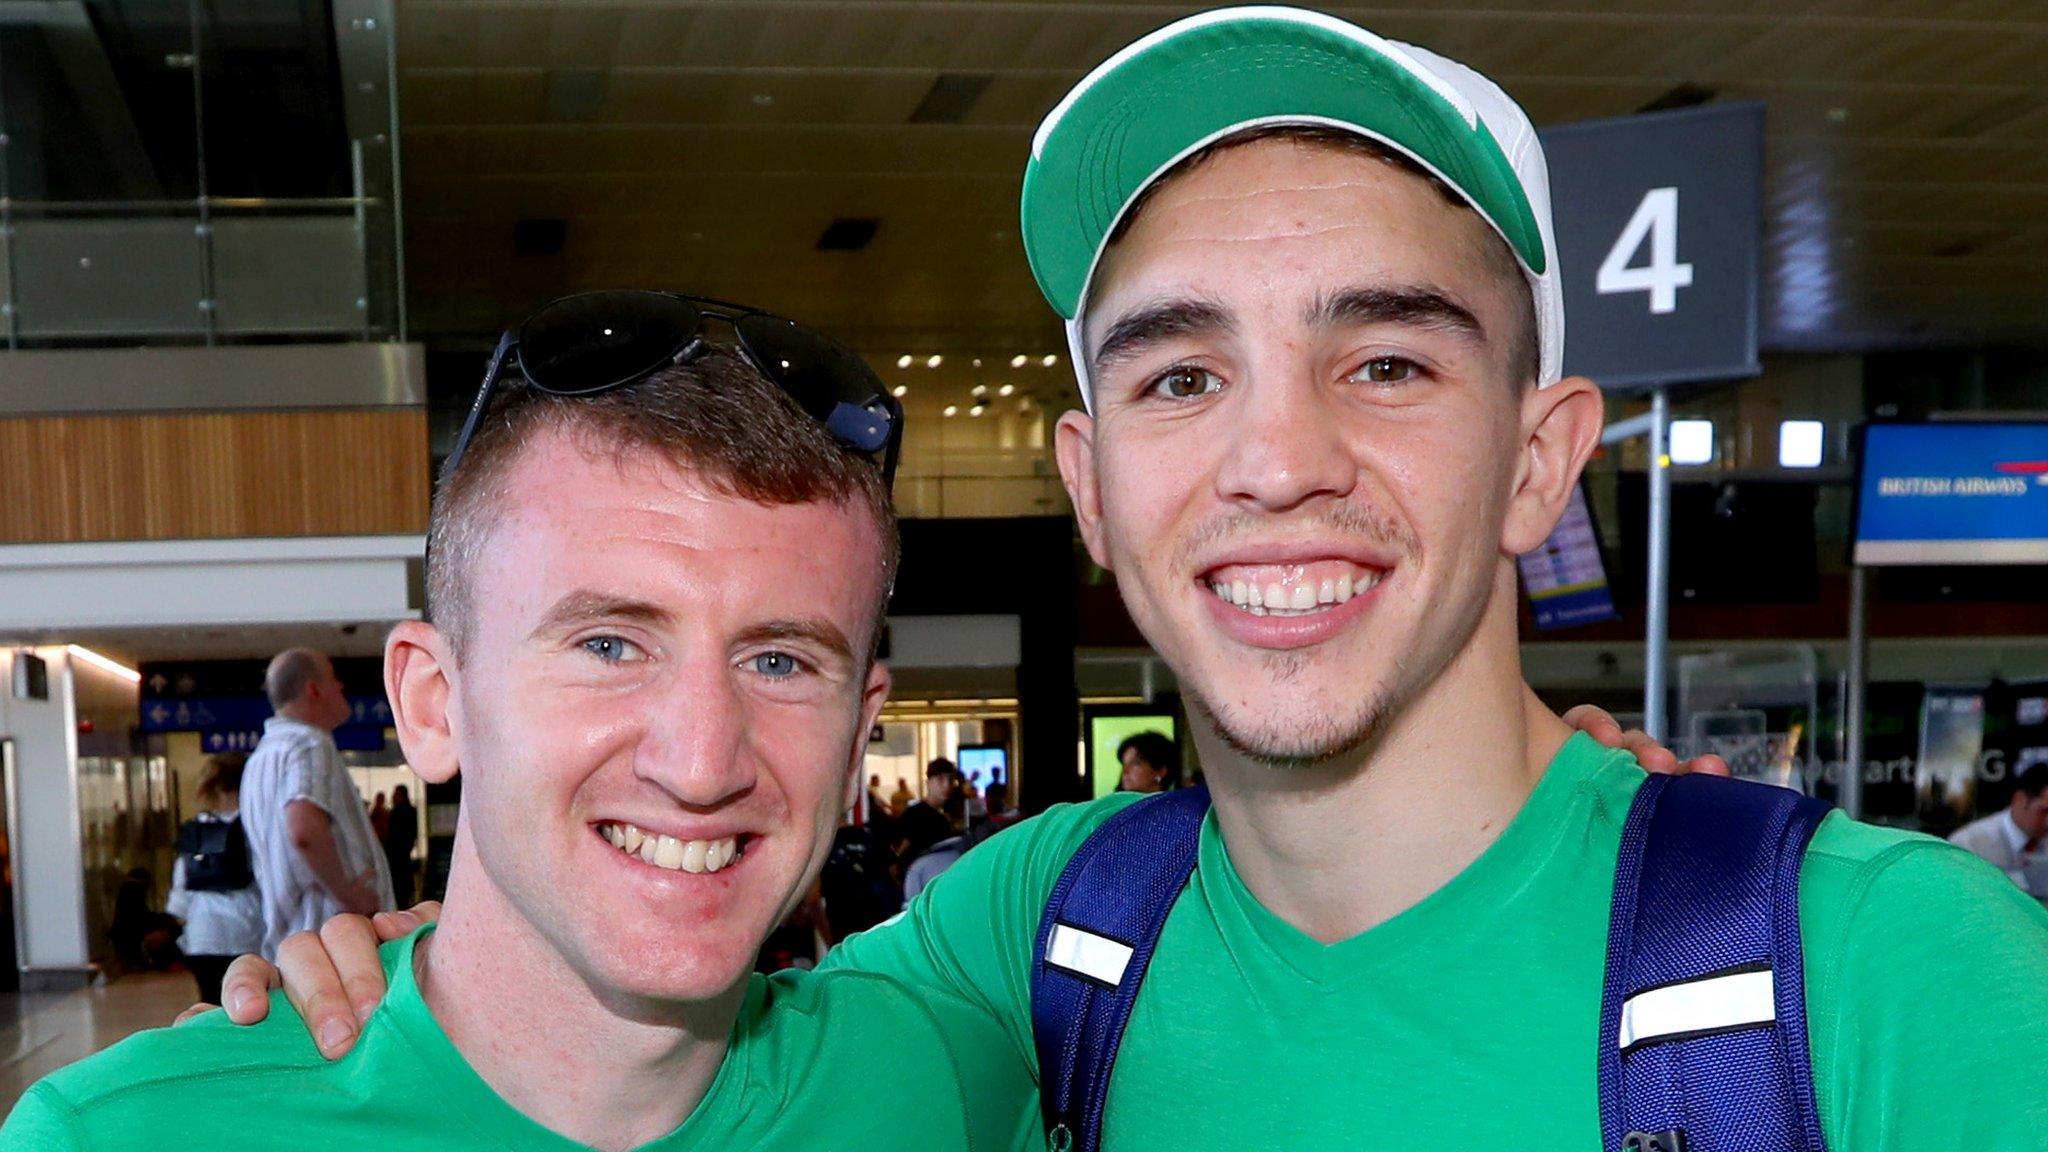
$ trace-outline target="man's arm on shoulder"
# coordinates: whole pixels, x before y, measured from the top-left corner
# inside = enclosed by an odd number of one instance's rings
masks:
[[[1913,1152],[1933,1148],[1967,1148],[1977,1152],[2038,1152],[2048,1141],[2048,985],[2048,913],[1991,866],[1950,844],[1917,839],[1895,845],[1859,869],[1844,900],[1836,941],[1808,941],[1807,954],[1836,957],[1826,988],[1808,984],[1832,1006],[1825,1021],[1813,1021],[1817,1088],[1832,1147],[1859,1152]]]
[[[50,1083],[43,1081],[32,1085],[18,1101],[0,1131],[0,1152],[83,1152],[86,1146],[76,1124],[76,1111]]]

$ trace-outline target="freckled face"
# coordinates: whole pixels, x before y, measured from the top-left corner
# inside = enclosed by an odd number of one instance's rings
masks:
[[[872,519],[863,509],[820,503],[766,506],[730,496],[665,463],[618,464],[559,434],[532,443],[510,471],[507,511],[491,532],[473,576],[475,618],[454,705],[461,741],[464,830],[493,884],[593,987],[664,1000],[710,999],[746,977],[760,943],[795,905],[818,871],[857,777],[866,735],[887,691],[887,673],[869,662],[884,552]]]

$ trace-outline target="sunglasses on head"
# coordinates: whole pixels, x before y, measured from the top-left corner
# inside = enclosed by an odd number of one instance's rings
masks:
[[[502,378],[514,363],[529,387],[556,396],[590,396],[636,383],[663,369],[689,361],[707,348],[706,321],[716,319],[730,326],[738,353],[823,425],[840,445],[880,466],[885,483],[892,482],[902,435],[903,409],[874,372],[855,353],[825,335],[778,316],[717,300],[656,291],[597,291],[569,296],[550,302],[500,339],[481,387],[444,468],[451,473],[479,427]]]

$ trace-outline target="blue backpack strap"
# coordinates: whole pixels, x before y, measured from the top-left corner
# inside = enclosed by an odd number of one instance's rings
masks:
[[[1044,1123],[1053,1152],[1097,1152],[1110,1073],[1139,988],[1168,915],[1192,872],[1210,796],[1204,787],[1166,792],[1132,804],[1101,824],[1066,865],[1049,898],[1035,941],[1031,994]]]
[[[1807,1033],[1798,911],[1799,869],[1805,850],[1828,806],[1791,790],[1704,776],[1652,776],[1639,791],[1625,824],[1613,896],[1599,1045],[1600,1103],[1604,1152],[1826,1152],[1814,1094]]]

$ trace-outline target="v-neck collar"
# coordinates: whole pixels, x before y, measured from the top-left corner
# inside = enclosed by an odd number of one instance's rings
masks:
[[[1202,827],[1196,869],[1225,941],[1233,951],[1246,947],[1267,954],[1311,984],[1327,987],[1365,979],[1393,965],[1413,963],[1412,953],[1421,947],[1440,948],[1462,939],[1482,945],[1486,934],[1473,926],[1512,912],[1512,904],[1577,823],[1570,815],[1586,793],[1582,786],[1614,755],[1584,734],[1575,734],[1562,746],[1513,820],[1480,856],[1439,889],[1385,921],[1344,940],[1325,945],[1263,906],[1244,884],[1230,857],[1212,808]]]

